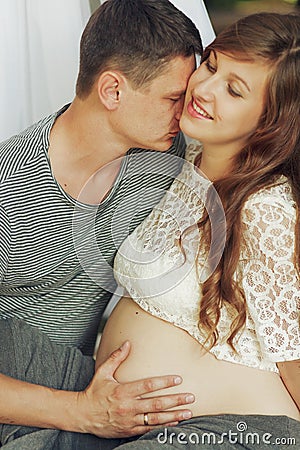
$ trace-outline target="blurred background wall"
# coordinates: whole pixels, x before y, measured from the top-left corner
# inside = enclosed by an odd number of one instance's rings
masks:
[[[261,11],[268,11],[284,13],[288,13],[294,11],[300,12],[300,0],[204,0],[216,33],[220,32],[225,26],[242,16]]]
[[[204,0],[205,5],[210,17],[212,23],[216,32],[220,31],[228,24],[233,22],[237,18],[247,14],[260,11],[287,12],[295,11],[298,6],[300,12],[300,0]],[[95,10],[101,0],[90,0],[91,10]],[[192,2],[192,0],[183,0],[188,4]]]

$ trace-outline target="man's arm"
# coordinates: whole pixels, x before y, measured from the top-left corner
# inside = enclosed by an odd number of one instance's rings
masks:
[[[71,430],[72,416],[76,402],[76,397],[78,393],[75,392],[61,391],[17,380],[0,373],[0,423],[9,424],[15,424],[27,426],[34,426],[42,428],[49,428]]]
[[[15,424],[45,428],[51,428],[69,431],[94,434],[100,437],[125,437],[145,433],[155,426],[174,423],[185,419],[184,413],[188,413],[187,409],[172,411],[165,411],[180,405],[192,402],[187,400],[187,394],[177,394],[141,399],[142,394],[154,392],[181,383],[180,377],[176,376],[157,377],[120,385],[112,376],[119,366],[128,356],[130,349],[129,343],[125,343],[122,347],[114,352],[97,370],[90,384],[83,392],[73,392],[53,389],[17,380],[0,374],[0,423]],[[151,425],[144,426],[144,413],[151,413]]]
[[[292,361],[288,361],[277,363],[277,366],[279,370],[281,378],[286,387],[294,401],[300,412],[300,359]]]

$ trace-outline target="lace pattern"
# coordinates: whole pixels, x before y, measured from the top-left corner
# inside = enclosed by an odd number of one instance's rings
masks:
[[[231,320],[229,309],[222,307],[218,328],[220,339],[211,351],[217,358],[266,370],[277,371],[276,362],[300,358],[299,310],[300,306],[300,282],[293,262],[294,242],[294,233],[296,212],[291,190],[286,178],[281,177],[276,185],[258,192],[249,198],[244,207],[242,216],[243,228],[243,238],[241,255],[236,275],[246,295],[248,310],[246,324],[235,340],[236,354],[226,343]],[[212,184],[194,168],[193,162],[195,157],[201,150],[200,143],[191,143],[188,148],[185,165],[167,193],[158,205],[146,219],[126,240],[121,247],[115,259],[115,278],[144,310],[185,330],[203,345],[205,337],[198,327],[199,309],[201,298],[201,276],[206,273],[207,266],[205,255],[200,246],[200,238],[198,228],[194,226],[202,216],[208,190]],[[181,249],[178,239],[182,235]]]

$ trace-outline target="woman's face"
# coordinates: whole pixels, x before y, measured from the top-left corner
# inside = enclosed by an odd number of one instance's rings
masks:
[[[204,149],[209,148],[217,149],[232,156],[241,150],[248,138],[256,128],[259,120],[264,110],[266,85],[270,67],[261,61],[250,62],[242,61],[212,50],[209,56],[194,73],[190,79],[187,90],[184,108],[180,123],[181,128],[187,135],[200,141],[204,144]]]

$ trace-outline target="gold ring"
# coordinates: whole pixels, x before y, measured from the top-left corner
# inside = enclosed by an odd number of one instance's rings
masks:
[[[149,425],[148,417],[148,413],[144,413],[144,425],[147,426]]]

